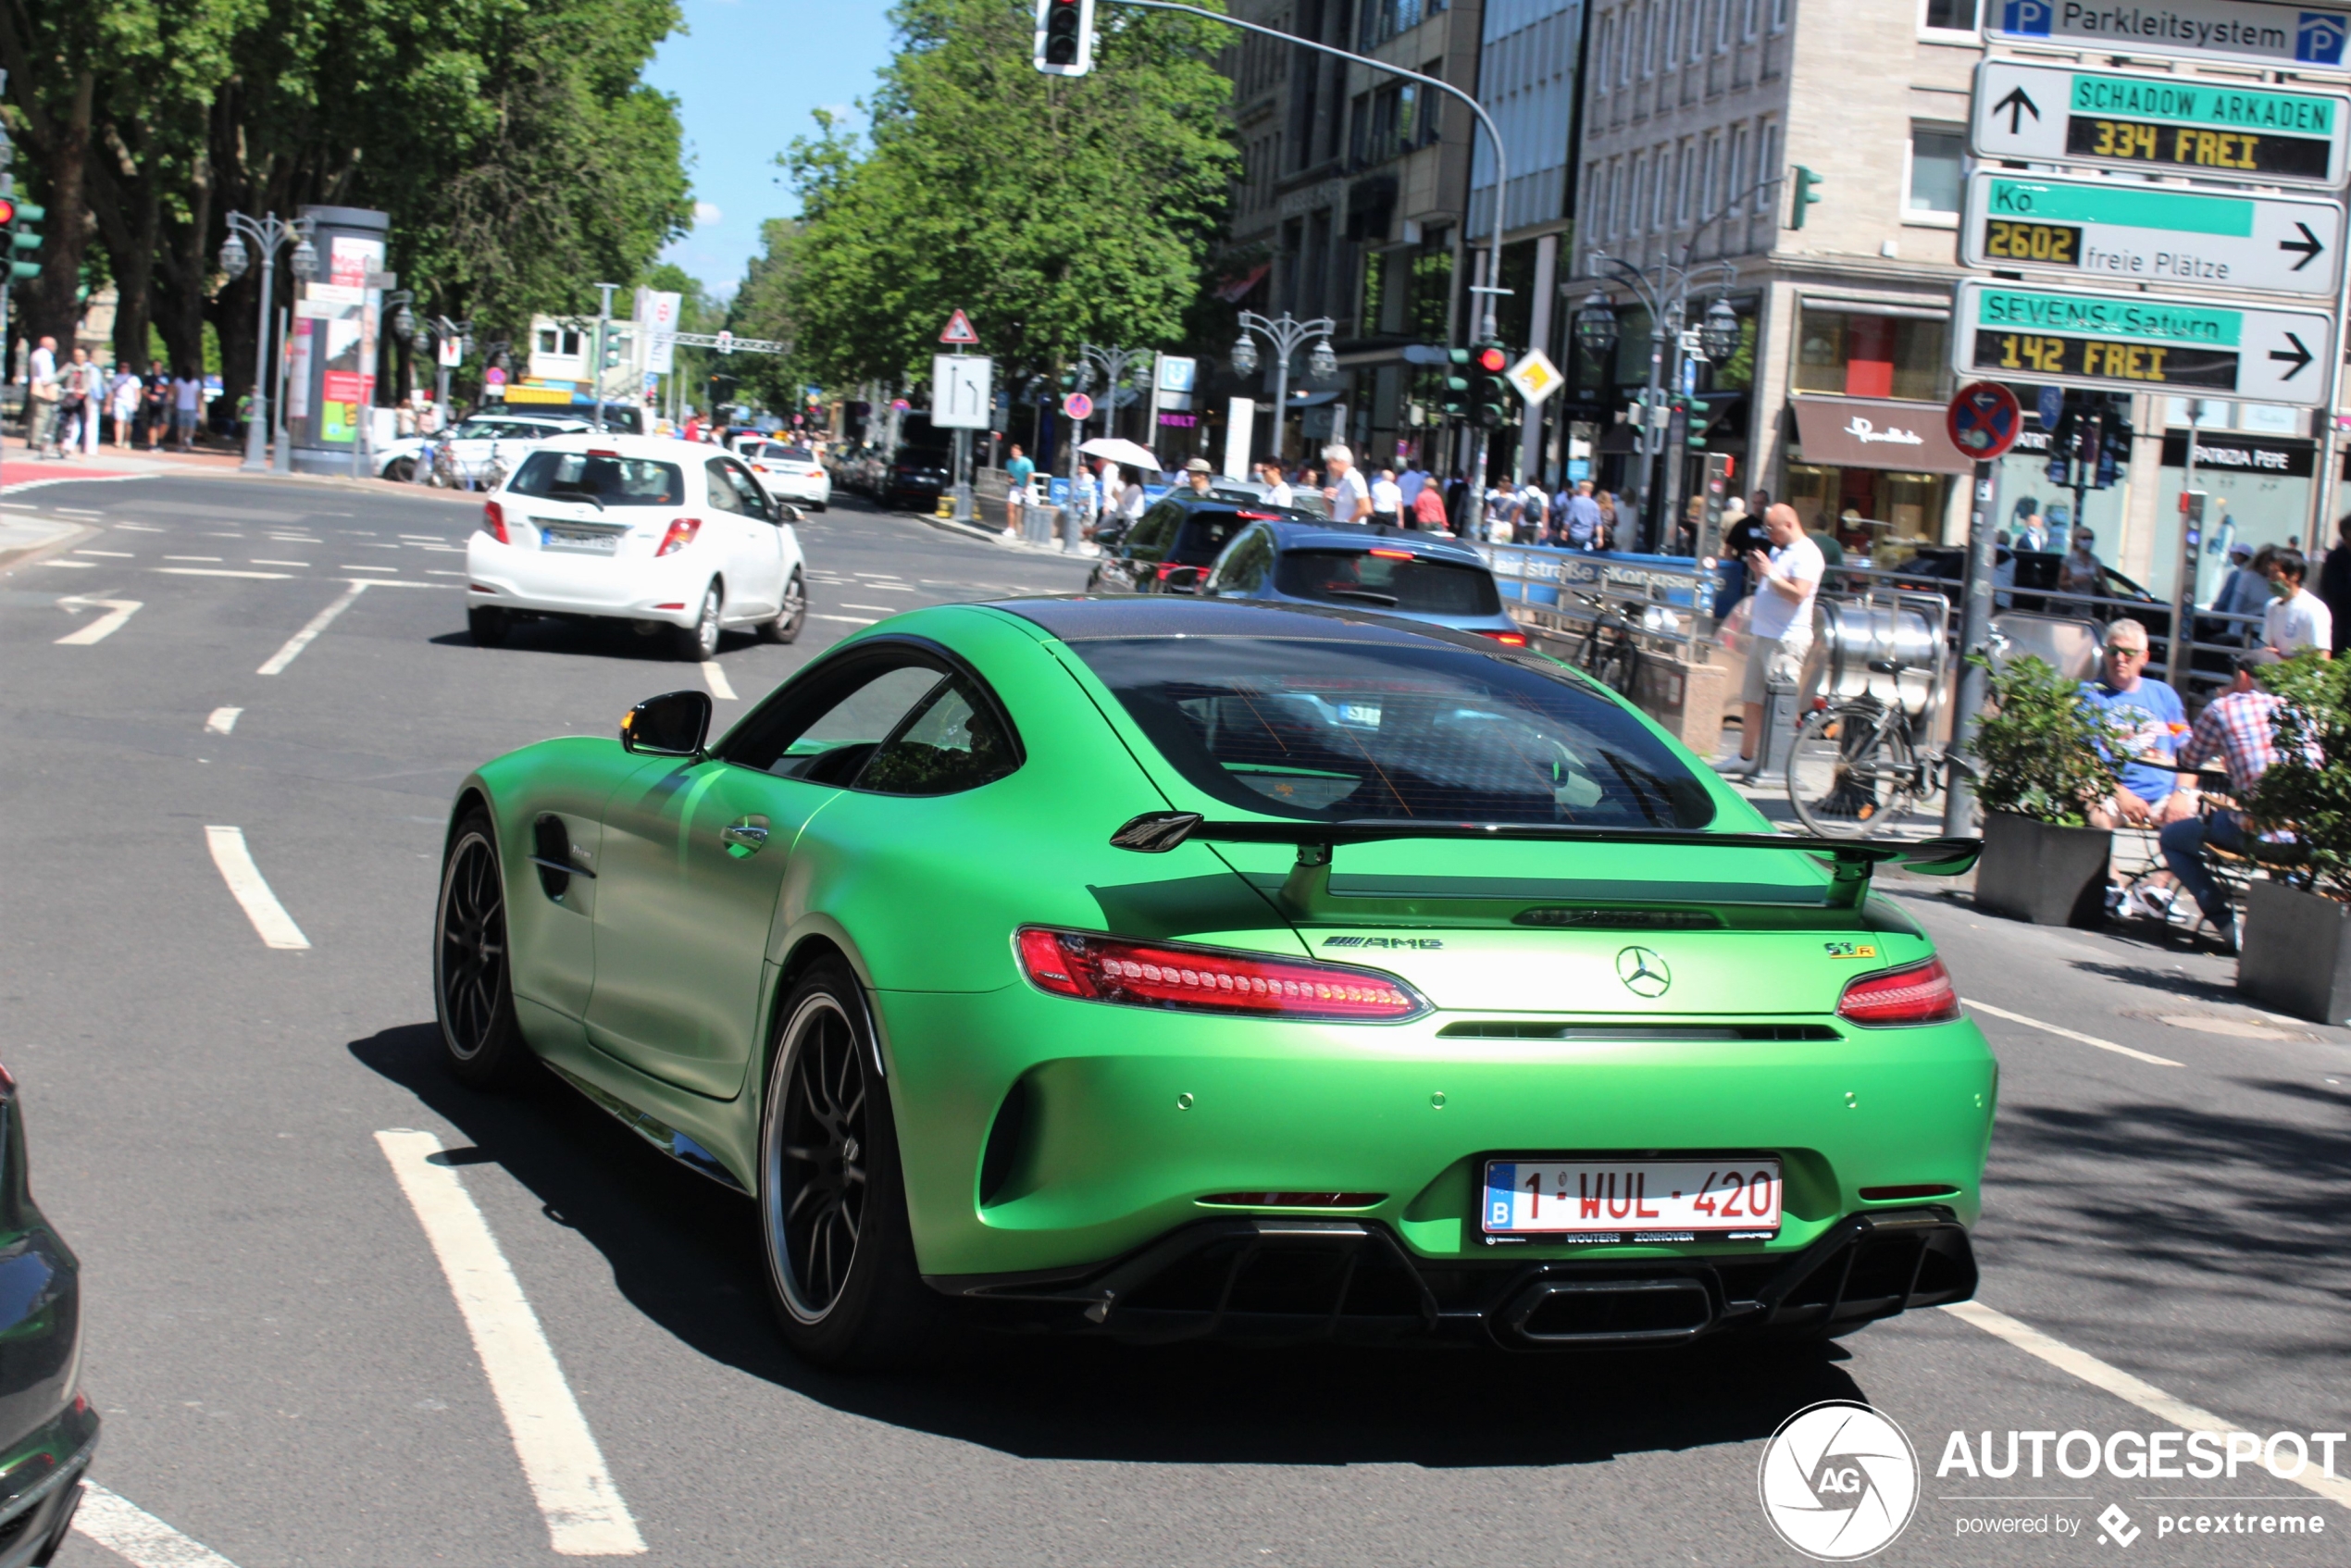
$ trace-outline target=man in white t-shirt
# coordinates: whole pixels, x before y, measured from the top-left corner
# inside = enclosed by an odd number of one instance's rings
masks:
[[[1383,469],[1369,488],[1372,521],[1393,527],[1400,522],[1404,500],[1401,488],[1392,470]]]
[[[2332,615],[2327,604],[2304,587],[2307,561],[2300,551],[2287,546],[2271,552],[2265,572],[2274,598],[2263,612],[2263,644],[2269,650],[2284,657],[2312,646],[2330,658],[2332,646]]]
[[[1772,505],[1765,513],[1763,528],[1773,548],[1749,551],[1745,561],[1750,580],[1756,584],[1743,691],[1740,754],[1717,760],[1712,765],[1729,776],[1752,777],[1762,766],[1760,751],[1767,691],[1773,681],[1790,686],[1796,681],[1811,640],[1813,602],[1826,567],[1822,551],[1806,534],[1794,509],[1785,503]]]
[[[1373,509],[1368,486],[1355,467],[1351,450],[1345,445],[1334,443],[1325,447],[1322,454],[1326,468],[1326,482],[1323,490],[1333,520],[1342,522],[1369,522]]]

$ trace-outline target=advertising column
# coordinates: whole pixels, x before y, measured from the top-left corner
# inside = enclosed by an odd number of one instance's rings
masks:
[[[319,256],[319,274],[305,286],[295,306],[297,355],[289,403],[292,468],[298,472],[350,474],[362,411],[373,398],[376,292],[367,287],[369,278],[385,270],[389,215],[374,210],[305,205],[301,215],[314,220],[313,241]]]

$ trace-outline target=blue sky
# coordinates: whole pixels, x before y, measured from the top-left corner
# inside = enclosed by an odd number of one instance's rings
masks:
[[[813,131],[812,111],[822,106],[843,112],[870,92],[876,72],[889,59],[890,36],[883,0],[682,0],[688,31],[664,42],[646,79],[678,100],[697,209],[695,230],[664,253],[720,296],[732,292],[759,245],[759,224],[767,218],[793,215],[798,204],[773,160],[791,138]]]

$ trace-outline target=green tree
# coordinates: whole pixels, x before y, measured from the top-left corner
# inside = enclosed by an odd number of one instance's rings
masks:
[[[805,370],[832,384],[923,376],[949,312],[965,309],[1005,380],[1059,367],[1083,341],[1162,345],[1178,343],[1221,225],[1235,159],[1228,121],[1229,83],[1214,65],[1225,30],[1195,19],[1104,9],[1094,73],[1070,80],[1032,69],[1033,12],[1009,0],[901,0],[891,13],[900,45],[868,106],[872,127],[862,142],[820,113],[815,135],[794,141],[780,159],[803,201],[802,228],[777,255],[781,312]]]

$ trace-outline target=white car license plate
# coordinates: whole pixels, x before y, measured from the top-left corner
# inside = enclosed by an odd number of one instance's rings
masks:
[[[618,536],[608,532],[561,528],[541,524],[542,547],[548,550],[611,554],[616,552]]]
[[[1482,1205],[1482,1230],[1488,1235],[1520,1234],[1619,1239],[1770,1238],[1780,1227],[1783,1198],[1780,1162],[1766,1156],[1671,1163],[1533,1160],[1487,1162]]]

